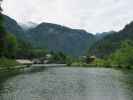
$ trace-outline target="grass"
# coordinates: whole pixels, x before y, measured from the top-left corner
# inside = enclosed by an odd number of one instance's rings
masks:
[[[20,65],[13,59],[1,58],[0,59],[0,71],[2,69],[13,68],[15,66]]]
[[[108,63],[106,63],[102,61],[96,61],[98,62],[94,62],[89,64],[82,62],[75,62],[71,64],[71,66],[80,67],[89,67],[87,68],[92,67],[105,68],[112,68],[125,69],[133,69],[133,65],[115,65]]]
[[[17,63],[15,59],[9,59],[2,57],[4,58],[0,58],[0,91],[2,88],[2,83],[8,79],[9,78],[17,75],[21,73],[21,71],[16,67],[20,65],[21,64]]]
[[[19,65],[15,60],[11,59],[4,58],[0,58],[0,90],[2,88],[1,84],[7,79],[10,77],[14,76],[15,75],[19,74],[19,70],[15,68],[15,66]]]

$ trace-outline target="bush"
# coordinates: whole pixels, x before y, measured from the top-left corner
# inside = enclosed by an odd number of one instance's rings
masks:
[[[127,41],[122,42],[121,48],[112,54],[109,58],[110,61],[112,65],[117,65],[125,67],[129,66],[128,67],[128,68],[133,65],[133,42],[129,40],[125,40]]]
[[[19,64],[14,60],[9,59],[5,58],[0,58],[0,68],[13,68],[11,67],[15,66]]]

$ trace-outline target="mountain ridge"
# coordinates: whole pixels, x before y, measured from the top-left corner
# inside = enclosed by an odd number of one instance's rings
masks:
[[[36,28],[29,30],[30,35],[34,36],[29,39],[30,40],[34,41],[33,45],[37,43],[37,42],[39,43],[35,46],[42,47],[47,47],[50,51],[54,51],[61,52],[59,51],[69,54],[74,54],[76,56],[81,53],[83,54],[83,50],[85,54],[85,50],[90,46],[89,41],[93,41],[91,40],[93,39],[89,40],[90,38],[94,38],[92,34],[89,33],[84,30],[73,29],[63,26],[55,24],[47,23],[41,23],[41,24],[36,27]],[[38,38],[37,39],[37,35],[41,36],[43,37]],[[46,39],[45,40],[45,41],[42,40]],[[46,44],[41,44],[44,43]]]
[[[78,29],[74,29],[64,26],[56,24],[50,23],[46,23],[44,22],[40,24],[34,28],[32,28],[26,31],[23,30],[15,20],[5,15],[4,14],[5,23],[4,23],[6,31],[15,35],[16,37],[28,42],[35,48],[48,48],[49,51],[61,52],[65,53],[69,55],[76,56],[80,56],[84,54],[85,54],[86,50],[92,45],[94,39],[94,35],[84,30]],[[15,27],[12,27],[13,26]]]
[[[105,58],[110,55],[110,54],[114,52],[118,49],[119,49],[122,41],[129,40],[133,40],[133,22],[132,22],[128,24],[123,28],[123,29],[118,32],[115,32],[106,36],[100,40],[98,41],[94,44],[93,45],[89,50],[89,52],[88,50],[89,55],[94,55],[101,58]]]

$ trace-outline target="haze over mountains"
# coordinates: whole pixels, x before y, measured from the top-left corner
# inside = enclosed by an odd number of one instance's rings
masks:
[[[27,25],[22,24],[20,25],[13,19],[7,16],[4,16],[5,20],[5,27],[8,33],[13,33],[16,37],[28,42],[35,48],[46,48],[50,51],[61,52],[63,52],[69,55],[76,56],[78,56],[85,55],[89,49],[89,55],[95,55],[98,57],[104,57],[110,54],[120,47],[121,40],[122,41],[123,41],[127,39],[133,40],[133,23],[132,23],[128,25],[122,30],[118,32],[116,32],[112,31],[94,35],[91,33],[86,32],[85,30],[73,29],[63,26],[55,24],[49,23],[44,23],[44,22],[38,25],[34,23],[30,23]]]
[[[33,47],[38,48],[46,48],[50,51],[63,52],[67,54],[75,56],[79,56],[85,54],[87,50],[91,45],[95,39],[95,38],[92,34],[87,32],[84,30],[73,29],[63,26],[55,24],[47,23],[42,23],[35,27],[31,28],[30,29],[25,31],[16,21],[7,16],[5,16],[5,27],[7,31],[8,32],[13,33],[16,37],[24,40],[30,43]]]
[[[25,31],[26,31],[32,28],[35,28],[38,24],[32,22],[28,22],[26,23],[19,23],[20,27]]]
[[[131,23],[125,26],[124,29],[123,29],[118,32],[112,32],[112,33],[107,35],[103,38],[95,43],[93,45],[90,49],[89,52],[91,55],[96,55],[98,57],[104,57],[108,56],[116,50],[120,48],[121,42],[127,40],[133,40],[133,22],[131,22]]]

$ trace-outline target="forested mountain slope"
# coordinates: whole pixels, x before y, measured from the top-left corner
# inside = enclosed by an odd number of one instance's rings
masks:
[[[127,40],[133,40],[133,22],[131,22],[131,23],[125,26],[124,29],[120,30],[122,31],[116,32],[115,32],[106,36],[100,40],[98,41],[90,48],[88,53],[90,54],[88,55],[96,55],[98,57],[105,57],[109,55],[117,49],[119,49],[122,41]]]

